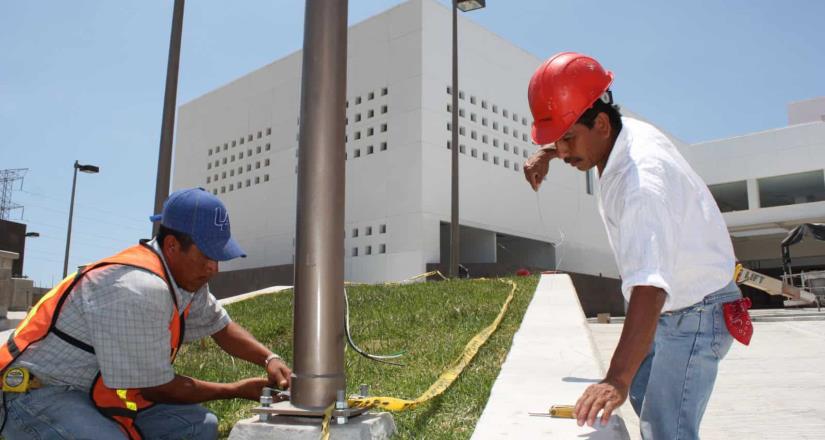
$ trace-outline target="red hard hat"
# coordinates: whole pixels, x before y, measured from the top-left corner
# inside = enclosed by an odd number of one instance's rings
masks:
[[[532,138],[535,143],[541,145],[553,143],[559,139],[579,118],[598,99],[607,91],[613,79],[612,72],[607,71],[594,59],[588,56],[572,52],[563,52],[555,55],[546,61],[536,70],[529,83],[528,98],[534,121],[532,127]]]

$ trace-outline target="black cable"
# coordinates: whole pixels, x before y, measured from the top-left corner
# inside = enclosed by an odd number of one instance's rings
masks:
[[[348,343],[357,353],[371,360],[397,366],[406,366],[401,363],[388,361],[387,359],[394,359],[403,356],[404,352],[391,355],[375,355],[368,353],[357,346],[354,342],[351,335],[349,321],[349,305],[347,292],[344,288],[345,304],[345,329]]]

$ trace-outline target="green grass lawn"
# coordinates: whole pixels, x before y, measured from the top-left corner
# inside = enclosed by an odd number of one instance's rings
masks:
[[[466,343],[478,332],[492,322],[511,289],[510,285],[497,280],[456,280],[390,286],[366,285],[349,287],[351,329],[355,342],[364,349],[375,354],[387,354],[404,351],[403,368],[370,361],[347,347],[346,362],[348,394],[356,393],[360,383],[370,384],[370,394],[411,399],[417,398],[462,351]],[[504,320],[463,373],[444,394],[413,410],[394,414],[399,439],[469,439],[488,398],[490,390],[534,292],[539,277],[515,277],[518,288]],[[293,294],[289,291],[259,297],[226,306],[231,317],[291,364]],[[179,373],[205,380],[225,382],[263,374],[260,367],[228,357],[210,340],[205,344],[189,344],[182,349],[175,366]],[[236,421],[250,416],[254,401],[230,400],[206,404],[220,419],[221,436],[226,437]]]

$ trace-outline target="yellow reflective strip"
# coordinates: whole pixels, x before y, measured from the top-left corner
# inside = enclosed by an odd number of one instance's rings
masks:
[[[134,402],[128,400],[127,395],[127,390],[125,389],[117,389],[116,392],[118,396],[123,402],[125,404],[126,408],[133,411],[137,411],[137,404]]]
[[[36,314],[40,307],[40,306],[53,297],[61,290],[64,285],[71,282],[77,274],[75,273],[71,273],[62,281],[45,294],[27,314],[25,318],[17,327],[14,334],[16,336],[29,322]]]

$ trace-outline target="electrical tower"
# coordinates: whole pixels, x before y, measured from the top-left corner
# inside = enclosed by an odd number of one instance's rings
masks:
[[[20,180],[20,189],[22,189],[23,179],[28,169],[26,168],[10,169],[0,170],[0,220],[8,220],[12,211],[19,209],[23,210],[23,205],[16,204],[12,200],[12,192],[17,181]]]

